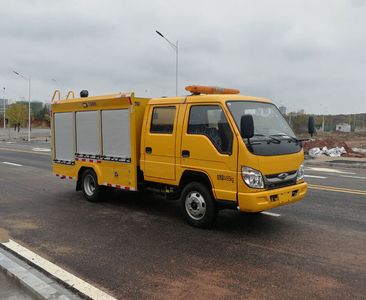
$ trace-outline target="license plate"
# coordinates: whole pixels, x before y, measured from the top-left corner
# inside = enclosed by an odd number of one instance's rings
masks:
[[[291,193],[289,192],[285,192],[287,193],[283,193],[279,194],[279,201],[280,203],[284,203],[290,201],[291,195]]]

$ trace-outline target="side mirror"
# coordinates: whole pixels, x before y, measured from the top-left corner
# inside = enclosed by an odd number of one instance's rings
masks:
[[[253,137],[254,135],[254,123],[252,115],[243,115],[242,117],[241,115],[240,132],[240,133],[243,139],[244,138],[248,139]]]
[[[312,137],[315,132],[314,122],[314,118],[313,116],[309,116],[308,123],[308,132],[311,136]]]

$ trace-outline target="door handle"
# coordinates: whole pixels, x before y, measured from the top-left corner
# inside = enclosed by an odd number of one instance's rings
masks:
[[[183,150],[182,153],[182,157],[188,158],[190,155],[190,151],[186,150]]]
[[[151,154],[152,152],[152,148],[150,147],[146,147],[145,149],[146,153]]]

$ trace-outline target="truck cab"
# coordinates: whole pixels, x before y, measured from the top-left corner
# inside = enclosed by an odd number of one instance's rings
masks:
[[[178,194],[181,199],[183,213],[191,224],[198,226],[211,222],[218,207],[235,208],[244,212],[255,213],[301,200],[306,194],[307,186],[303,178],[303,164],[304,156],[301,144],[275,105],[266,99],[234,94],[203,94],[197,92],[189,96],[152,99],[148,102],[143,122],[140,167],[145,181],[165,184],[178,189]],[[247,129],[242,119],[243,116],[251,116],[252,122],[252,136],[243,137]],[[208,197],[212,199],[213,204],[205,203]]]

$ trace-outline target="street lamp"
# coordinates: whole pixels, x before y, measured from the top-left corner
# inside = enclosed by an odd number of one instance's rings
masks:
[[[28,81],[29,86],[28,95],[28,103],[29,101],[28,110],[28,140],[30,143],[31,137],[31,76],[27,77],[13,70],[13,74],[14,73],[19,76]]]
[[[176,96],[178,96],[178,41],[176,41],[176,44],[173,43],[166,38],[163,34],[156,30],[156,33],[159,35],[168,42],[170,46],[174,49],[175,49],[176,55]]]
[[[5,89],[7,88],[3,87],[3,120],[4,118],[3,122],[4,126],[3,127],[5,131],[6,125],[6,120],[5,122],[6,115],[6,111],[5,113],[6,108],[5,101]]]

